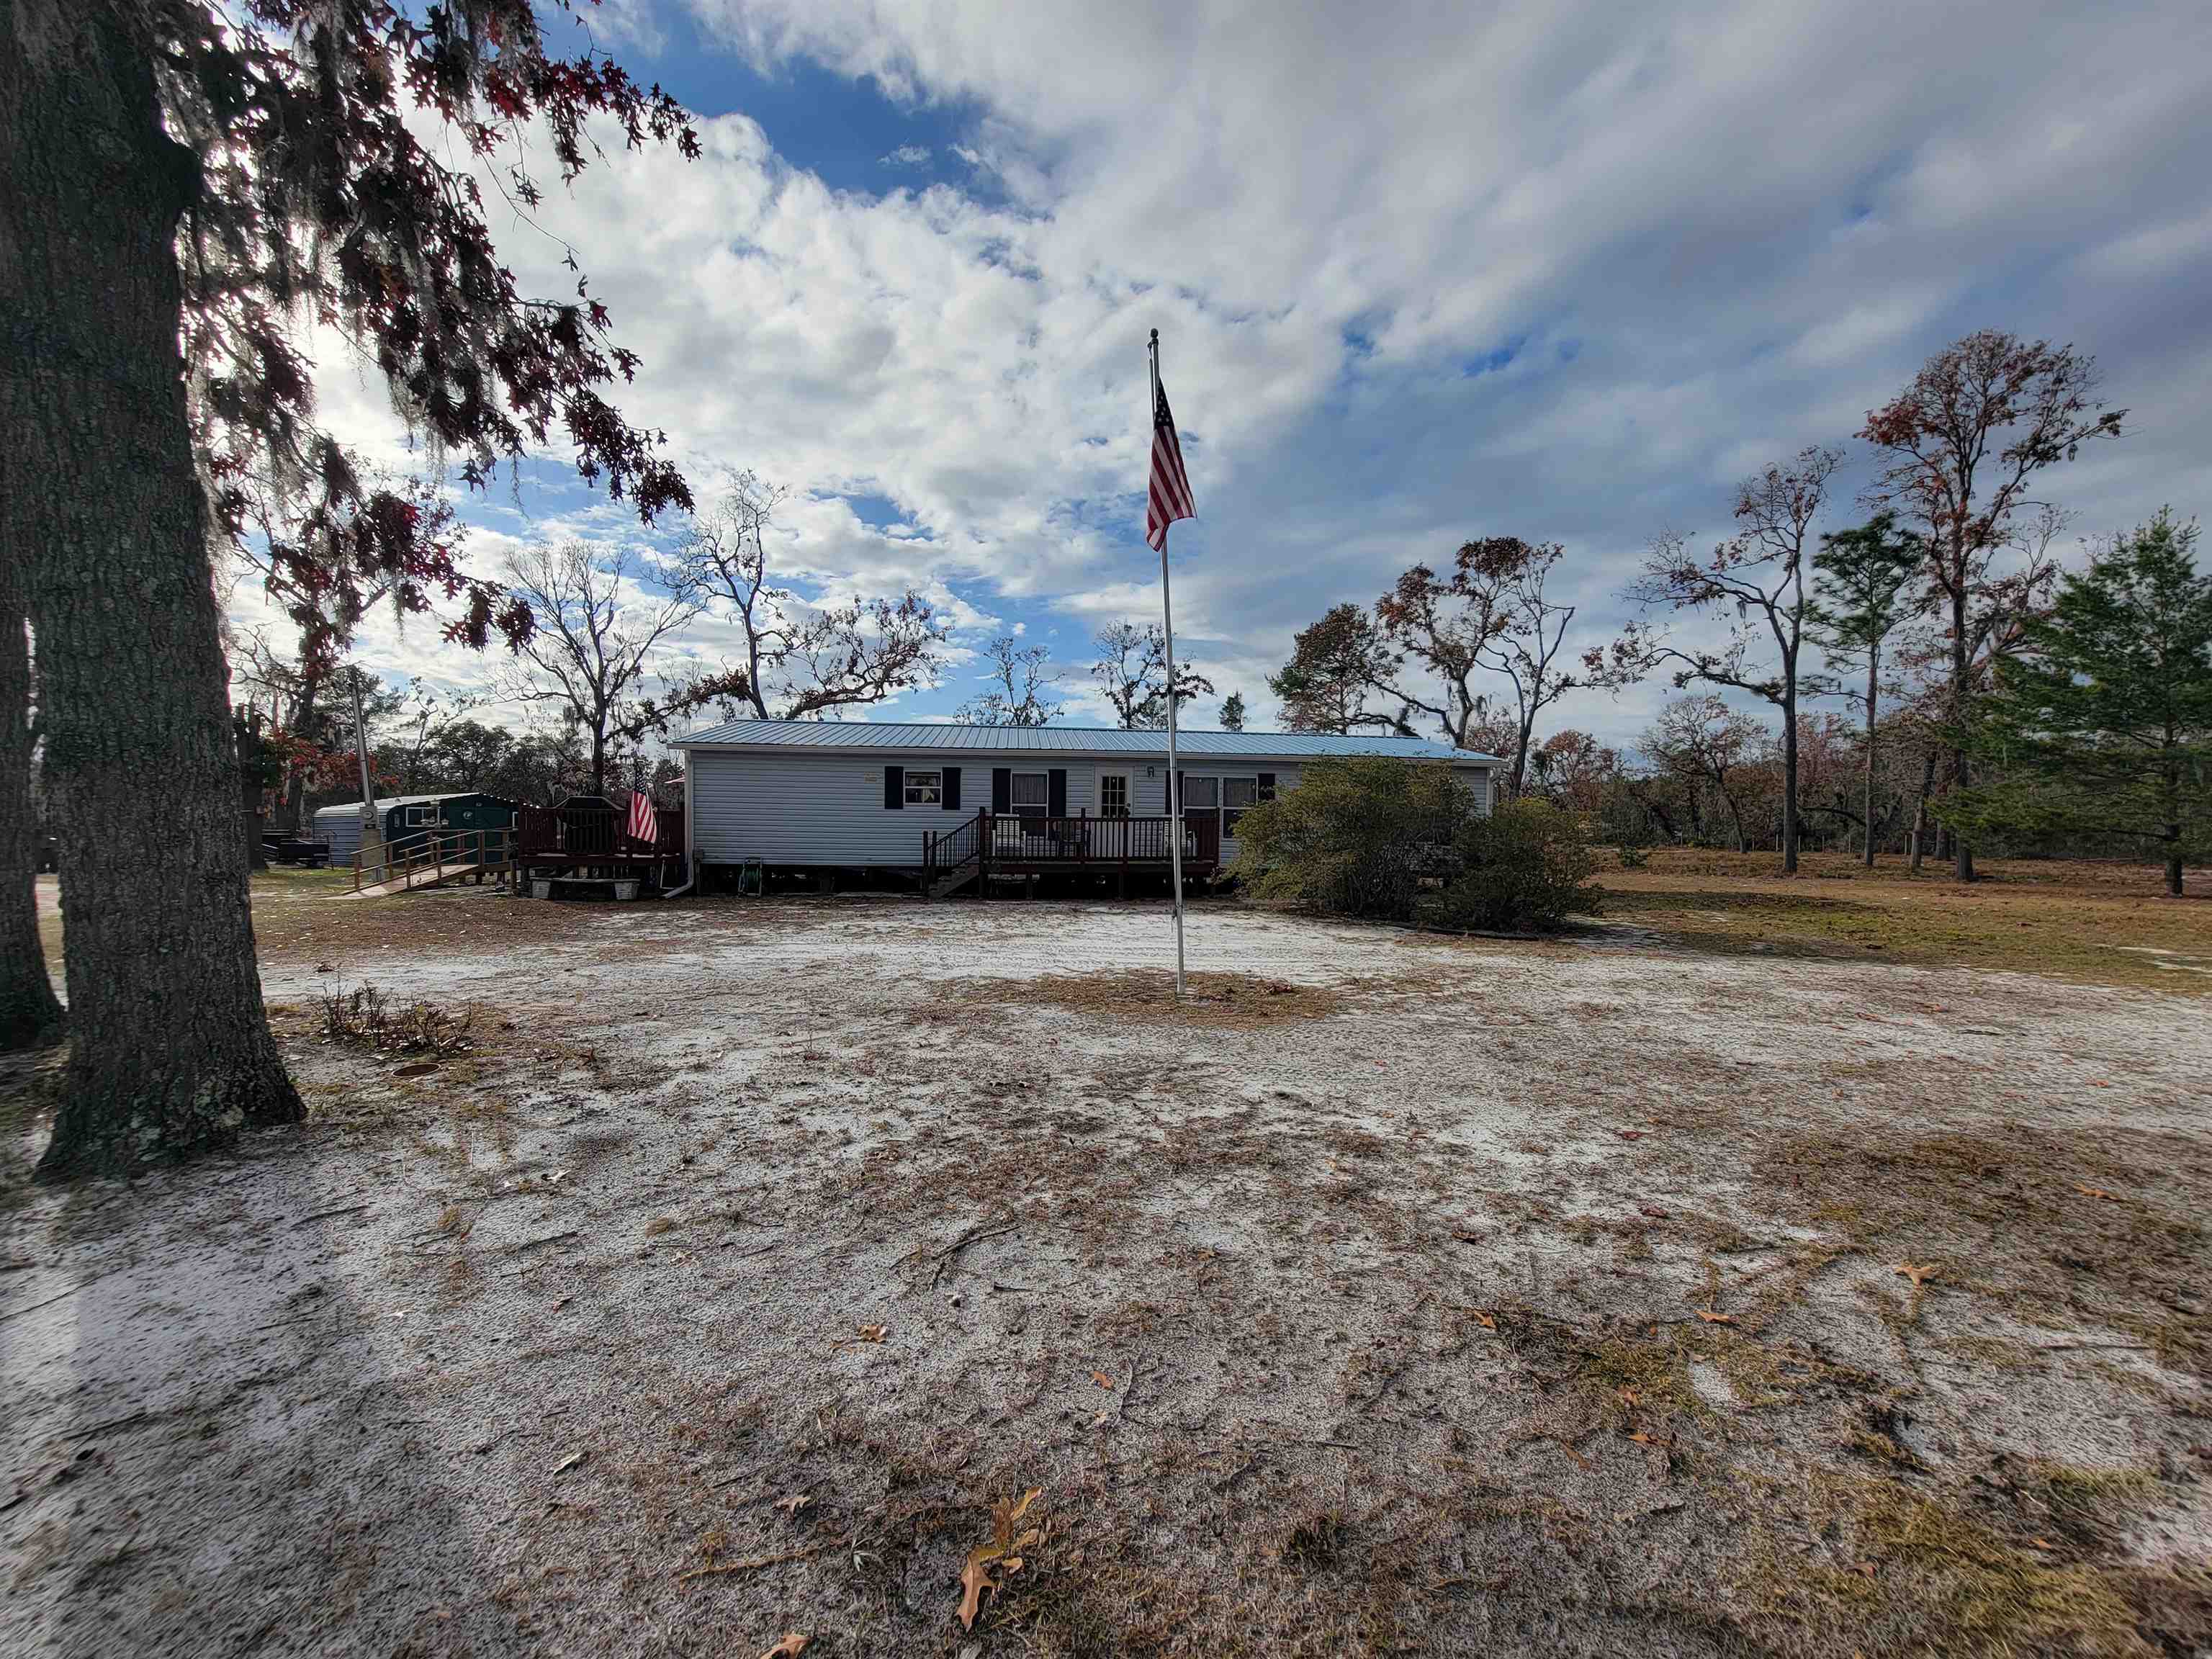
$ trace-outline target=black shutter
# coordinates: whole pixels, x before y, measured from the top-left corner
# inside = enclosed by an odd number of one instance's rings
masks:
[[[1276,774],[1263,772],[1257,775],[1255,798],[1260,802],[1273,801],[1276,798]]]
[[[1187,771],[1178,770],[1174,775],[1172,798],[1170,808],[1170,816],[1179,816],[1187,811]]]
[[[903,793],[903,768],[888,765],[884,770],[884,805],[888,810],[902,810],[904,805]]]
[[[1011,768],[994,768],[992,771],[992,810],[994,813],[1004,814],[1011,811]]]
[[[961,808],[961,769],[957,767],[943,768],[942,777],[941,805],[945,810],[956,811]]]
[[[1048,816],[1056,818],[1066,817],[1067,809],[1067,772],[1066,769],[1049,769],[1048,774]]]

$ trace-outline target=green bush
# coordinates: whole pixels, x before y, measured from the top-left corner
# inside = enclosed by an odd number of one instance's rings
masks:
[[[1243,814],[1237,830],[1239,853],[1232,872],[1261,899],[1297,905],[1327,914],[1411,922],[1419,909],[1423,875],[1449,873],[1457,862],[1457,849],[1468,827],[1480,822],[1474,795],[1446,767],[1382,757],[1328,758],[1305,765],[1297,787]]]
[[[1577,818],[1540,799],[1522,799],[1502,805],[1492,817],[1469,821],[1461,830],[1456,846],[1457,866],[1442,890],[1419,906],[1422,921],[1443,927],[1518,932],[1557,929],[1573,914],[1595,914],[1599,907],[1599,892],[1587,884],[1596,871],[1596,859],[1584,829]]]

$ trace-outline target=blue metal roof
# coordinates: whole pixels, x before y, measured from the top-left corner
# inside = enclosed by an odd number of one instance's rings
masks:
[[[676,740],[676,749],[782,747],[832,750],[887,750],[907,752],[1000,751],[1101,756],[1165,755],[1165,732],[1063,726],[987,726],[927,723],[895,723],[739,720],[709,727]],[[1338,756],[1378,756],[1497,764],[1498,757],[1423,739],[1385,736],[1180,730],[1176,737],[1179,756],[1292,759]]]

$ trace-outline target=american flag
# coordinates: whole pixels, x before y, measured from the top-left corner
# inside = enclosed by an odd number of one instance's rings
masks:
[[[641,790],[632,792],[628,817],[627,832],[633,842],[652,846],[657,844],[657,819],[652,799],[648,793]]]
[[[1164,552],[1170,523],[1177,520],[1195,518],[1194,505],[1176,428],[1163,385],[1157,384],[1146,539],[1154,550]]]

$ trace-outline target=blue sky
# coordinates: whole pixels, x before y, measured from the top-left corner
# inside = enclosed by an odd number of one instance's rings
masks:
[[[526,285],[561,292],[556,237],[568,240],[643,366],[624,407],[666,433],[703,500],[726,470],[750,468],[792,489],[776,549],[805,592],[929,592],[958,625],[952,673],[885,714],[941,717],[975,690],[972,652],[1007,629],[1051,647],[1077,694],[1099,623],[1157,614],[1157,568],[1141,538],[1146,331],[1159,327],[1201,519],[1175,529],[1179,636],[1200,669],[1270,714],[1264,683],[1298,627],[1478,534],[1562,540],[1577,643],[1601,644],[1627,617],[1617,594],[1656,531],[1719,535],[1734,480],[1812,441],[1841,443],[1936,346],[1982,325],[2069,341],[2097,356],[2131,433],[2052,478],[2083,535],[2210,499],[2212,110],[2202,95],[2212,9],[2192,5],[1872,7],[1839,3],[1456,9],[1045,0],[1001,9],[924,0],[609,0],[594,37],[701,115],[705,157],[620,153],[547,202],[541,228],[494,225]],[[466,505],[487,568],[512,540],[575,534],[619,542],[635,528],[576,488],[555,456],[525,468],[520,506],[503,490]],[[404,437],[367,376],[325,355],[325,406],[356,443],[401,460]],[[459,686],[483,665],[380,623],[363,636],[364,661]],[[1664,692],[1645,687],[1618,697],[1577,693],[1557,719],[1629,743]],[[711,660],[730,641],[710,618],[686,633],[683,651]],[[1829,528],[1852,521],[1866,459],[1856,449]]]

